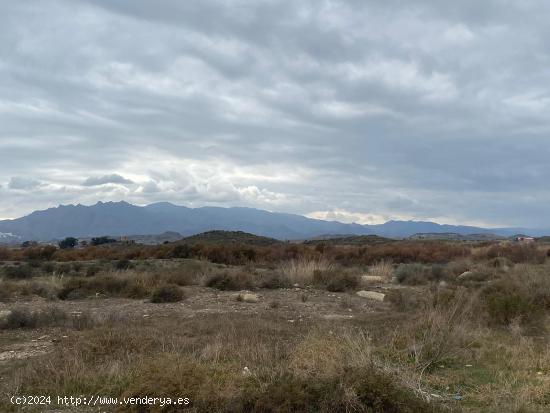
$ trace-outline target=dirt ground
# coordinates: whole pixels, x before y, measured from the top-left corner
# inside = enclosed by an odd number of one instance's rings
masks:
[[[268,314],[288,323],[315,322],[325,320],[348,322],[382,319],[388,316],[388,304],[363,298],[351,293],[333,293],[321,290],[297,288],[255,291],[259,299],[256,303],[237,301],[238,291],[222,291],[201,287],[185,287],[187,299],[177,303],[154,304],[147,300],[141,300],[114,298],[99,298],[53,302],[42,299],[36,299],[14,303],[0,303],[0,316],[15,308],[27,307],[33,310],[38,310],[55,305],[76,318],[85,313],[99,320],[114,316],[134,322],[141,320],[169,317],[179,319],[188,319],[205,315],[222,314],[259,315]],[[20,362],[28,358],[46,354],[56,345],[63,345],[63,340],[76,332],[71,329],[65,330],[58,327],[50,328],[5,330],[0,333],[0,372],[8,370],[8,364]]]

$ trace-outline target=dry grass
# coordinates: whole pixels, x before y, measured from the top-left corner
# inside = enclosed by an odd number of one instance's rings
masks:
[[[421,272],[423,281],[412,286],[398,285],[386,290],[393,305],[363,312],[363,304],[351,305],[353,295],[337,294],[343,310],[353,307],[354,318],[337,322],[316,318],[297,323],[287,322],[285,294],[301,294],[294,291],[263,291],[269,302],[247,305],[248,313],[207,314],[197,311],[191,319],[175,310],[166,316],[133,321],[95,320],[80,327],[68,323],[66,316],[22,310],[15,313],[8,328],[20,328],[21,334],[30,334],[27,328],[76,329],[46,357],[36,357],[1,373],[0,394],[110,394],[114,396],[189,396],[193,403],[188,411],[249,412],[428,412],[432,411],[513,413],[550,411],[550,338],[546,329],[550,315],[550,266],[537,264],[511,264],[508,258],[498,256],[476,262],[465,259],[447,264],[403,266],[406,278]],[[206,263],[179,264],[171,261],[137,264],[131,270],[114,271],[110,262],[96,275],[84,277],[86,265],[79,270],[81,275],[0,281],[0,299],[15,300],[35,295],[49,296],[67,288],[77,296],[130,296],[149,297],[152,291],[172,283],[171,291],[185,285],[209,283],[220,289],[279,288],[295,284],[326,288],[335,280],[345,291],[364,267],[344,268],[322,258],[294,259],[268,269],[248,267],[213,267]],[[320,291],[303,290],[301,308],[319,305]],[[371,274],[391,278],[392,266],[385,261],[372,266]],[[455,279],[465,270],[486,275],[466,284]],[[18,411],[1,399],[0,411]],[[137,408],[136,412],[163,411]],[[162,306],[165,311],[182,306]]]
[[[387,261],[380,261],[369,268],[368,275],[377,276],[381,277],[386,282],[390,282],[394,275],[393,265]]]
[[[453,295],[438,293],[430,300],[427,305],[416,314],[410,322],[396,330],[392,339],[392,354],[401,355],[402,360],[406,360],[412,363],[415,369],[422,374],[426,371],[432,369],[436,364],[452,362],[461,356],[471,346],[472,340],[469,335],[473,325],[471,319],[474,309],[474,301],[471,297],[467,297],[463,290]]]
[[[295,259],[285,262],[280,265],[280,270],[289,280],[291,284],[298,284],[302,286],[310,285],[313,283],[314,273],[317,271],[330,271],[334,269],[334,265],[327,260],[322,258],[316,259],[306,259]]]
[[[80,330],[95,327],[102,321],[89,312],[74,312],[70,313],[58,306],[52,305],[39,310],[36,310],[29,307],[16,307],[12,309],[5,319],[0,321],[0,329],[35,329],[49,327],[60,327]]]
[[[181,395],[192,399],[191,411],[202,412],[280,412],[313,411],[324,412],[347,411],[402,412],[439,411],[439,406],[425,403],[379,368],[372,362],[370,338],[361,330],[343,330],[333,326],[300,327],[282,324],[271,318],[232,317],[209,316],[196,320],[166,319],[138,326],[128,324],[100,327],[71,338],[46,358],[34,359],[19,370],[5,391],[29,394],[92,394],[103,393],[126,397],[147,395],[155,397]],[[127,409],[122,411],[152,412],[165,410],[142,407],[136,410]],[[15,411],[11,405],[0,405],[6,412]]]

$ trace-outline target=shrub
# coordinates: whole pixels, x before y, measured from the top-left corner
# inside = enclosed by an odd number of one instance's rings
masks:
[[[107,274],[94,277],[84,278],[71,278],[66,281],[62,289],[58,294],[58,298],[63,300],[70,299],[79,299],[94,295],[99,295],[115,297],[140,298],[146,297],[148,293],[147,289],[141,279],[133,274],[133,277]]]
[[[180,269],[179,268],[176,270],[169,271],[164,275],[164,279],[169,283],[174,284],[181,286],[193,285],[198,284],[203,275],[202,271],[197,271],[196,273],[194,269],[186,269],[188,268]]]
[[[313,282],[316,287],[323,288],[332,292],[342,292],[354,289],[359,285],[359,278],[356,274],[352,274],[343,270],[315,270],[313,277]]]
[[[448,277],[448,272],[446,266],[441,264],[435,264],[431,266],[431,272],[430,276],[431,280],[438,281],[440,281]]]
[[[33,268],[28,265],[18,265],[20,266],[5,267],[4,271],[6,278],[11,279],[27,279],[32,277],[34,273]]]
[[[437,293],[433,295],[427,305],[422,307],[414,316],[412,320],[404,325],[401,329],[395,331],[394,335],[392,353],[401,354],[403,359],[413,363],[416,369],[422,372],[430,369],[437,364],[455,359],[467,350],[471,343],[470,335],[471,327],[471,317],[475,308],[474,303],[476,298],[468,297],[464,290],[452,295],[445,294],[443,298]]]
[[[11,311],[6,320],[3,327],[8,329],[29,328],[33,328],[57,325],[59,325],[67,319],[67,314],[62,310],[56,307],[50,307],[41,311],[33,311],[27,308],[16,308]]]
[[[546,255],[545,251],[540,249],[534,244],[520,245],[522,244],[512,244],[509,243],[505,244],[499,244],[489,247],[484,256],[478,254],[477,258],[488,258],[486,259],[505,258],[514,263],[525,263],[540,264],[544,263],[546,259]]]
[[[263,275],[260,281],[260,287],[263,288],[271,289],[290,288],[291,284],[288,278],[284,275],[278,272],[272,272]]]
[[[78,239],[77,239],[73,237],[67,237],[59,242],[58,244],[61,249],[67,249],[76,247],[78,244]]]
[[[192,257],[193,253],[193,251],[192,247],[186,244],[178,244],[176,245],[175,245],[170,253],[170,257],[173,258],[188,258]]]
[[[518,322],[523,326],[533,327],[537,326],[543,328],[545,324],[540,324],[550,309],[550,278],[547,273],[548,268],[521,264],[515,267],[513,271],[505,274],[499,279],[486,286],[483,290],[480,298],[489,318],[489,322],[495,325],[506,326],[514,322]]]
[[[72,264],[72,268],[75,273],[77,273],[81,271],[83,267],[83,264],[80,262],[73,262]]]
[[[425,306],[426,302],[424,295],[409,289],[405,290],[401,289],[393,289],[387,291],[387,300],[397,311],[404,312],[408,312],[416,310]]]
[[[57,250],[56,246],[49,245],[44,246],[35,246],[29,247],[24,249],[23,253],[23,257],[29,260],[51,260]]]
[[[392,279],[394,272],[393,267],[391,263],[387,261],[380,261],[369,268],[369,275],[378,276],[382,277],[385,281],[389,281]]]
[[[395,272],[397,281],[402,284],[413,285],[426,284],[431,278],[431,268],[422,264],[416,263],[411,264],[403,264],[399,265]]]
[[[6,301],[23,296],[29,296],[36,295],[51,300],[55,299],[57,297],[58,289],[59,288],[55,279],[46,280],[42,279],[38,280],[33,279],[31,280],[22,280],[14,281],[8,280],[0,281],[0,301]]]
[[[58,274],[69,275],[72,271],[73,268],[72,268],[71,264],[67,263],[63,263],[58,265],[56,271]]]
[[[525,296],[515,291],[492,287],[489,291],[485,291],[486,295],[485,299],[489,315],[492,321],[501,325],[509,325],[516,319],[524,318],[529,315],[532,316],[536,309],[532,302]]]
[[[207,278],[205,285],[208,287],[215,288],[221,290],[239,290],[250,289],[254,287],[253,276],[249,273],[241,271],[237,272],[224,271],[220,273],[214,274]]]
[[[155,288],[151,295],[151,303],[170,303],[177,302],[181,301],[184,297],[182,290],[176,285],[165,285]]]
[[[116,270],[127,270],[133,267],[133,265],[130,260],[126,259],[122,259],[114,262],[113,265]]]
[[[42,272],[46,274],[51,274],[55,271],[56,267],[54,263],[50,262],[44,262],[41,266]]]
[[[289,280],[291,284],[298,284],[304,286],[309,285],[313,282],[313,278],[315,271],[326,271],[330,270],[334,267],[329,261],[322,259],[306,259],[305,258],[298,260],[292,260],[281,264],[280,270]]]
[[[98,274],[101,270],[102,269],[98,266],[94,265],[90,266],[86,269],[86,277],[92,277]]]

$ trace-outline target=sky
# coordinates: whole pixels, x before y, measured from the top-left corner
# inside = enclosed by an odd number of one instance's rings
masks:
[[[438,0],[349,0],[345,1],[297,0],[130,0],[5,1],[0,14],[0,218],[12,218],[60,204],[123,200],[140,205],[163,201],[189,206],[245,206],[346,222],[371,223],[408,219],[490,226],[550,227],[550,2],[543,0],[465,0],[445,3]]]

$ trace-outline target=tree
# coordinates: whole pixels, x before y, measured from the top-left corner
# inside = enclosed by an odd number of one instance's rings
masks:
[[[97,246],[105,244],[114,243],[116,242],[116,240],[108,237],[107,236],[104,236],[100,237],[96,237],[91,239],[91,245],[93,246]]]
[[[65,249],[74,248],[78,243],[78,239],[77,239],[73,237],[68,237],[63,240],[59,242],[59,246],[61,249]]]

